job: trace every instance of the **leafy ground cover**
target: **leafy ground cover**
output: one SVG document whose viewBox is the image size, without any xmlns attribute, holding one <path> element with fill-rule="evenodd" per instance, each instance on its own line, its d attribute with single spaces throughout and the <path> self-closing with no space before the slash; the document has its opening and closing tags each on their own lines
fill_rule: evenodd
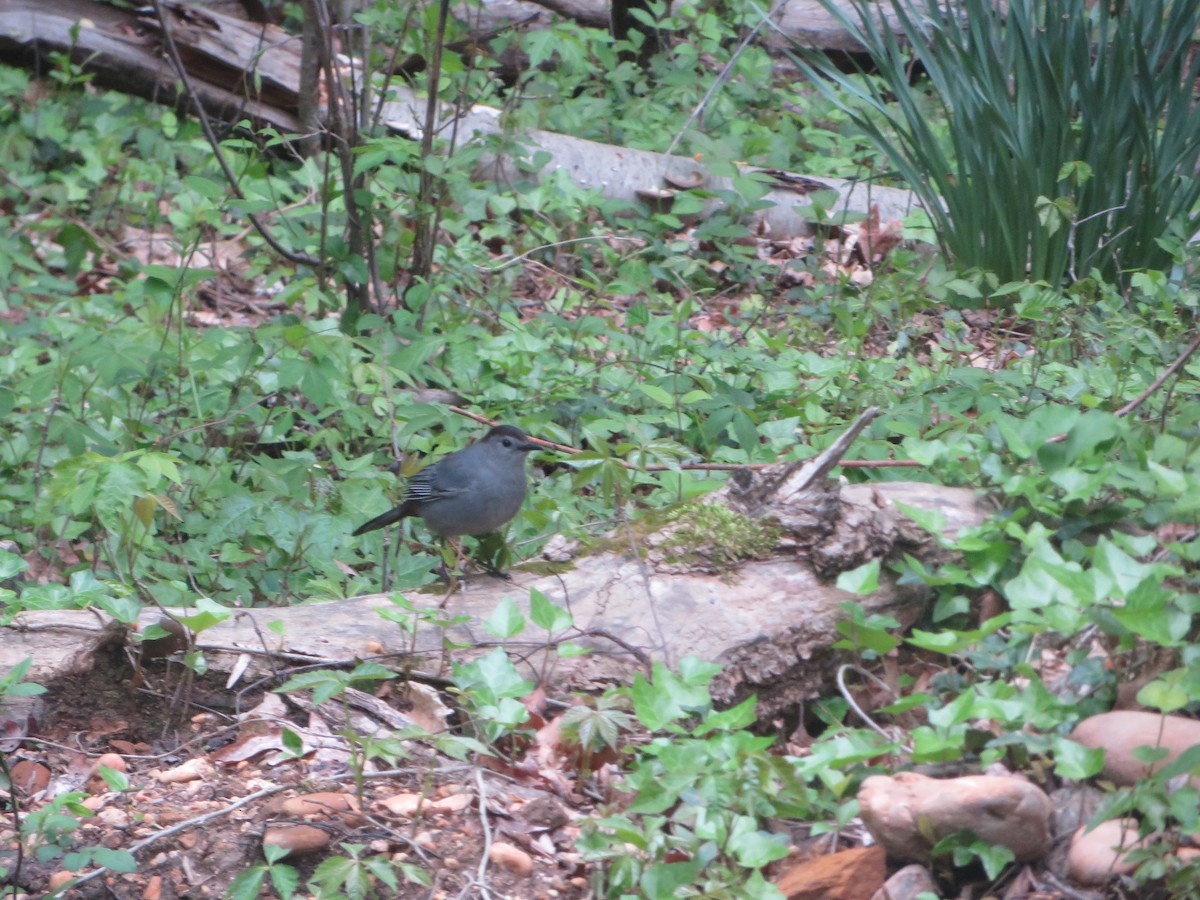
<svg viewBox="0 0 1200 900">
<path fill-rule="evenodd" d="M 286 605 L 377 591 L 381 537 L 350 540 L 351 528 L 392 504 L 394 452 L 436 453 L 462 446 L 478 427 L 449 410 L 444 398 L 586 452 L 537 471 L 532 496 L 508 533 L 517 558 L 532 557 L 552 534 L 586 537 L 715 487 L 722 475 L 646 468 L 688 460 L 755 464 L 814 455 L 866 406 L 885 409 L 853 448 L 857 459 L 914 461 L 914 468 L 844 469 L 847 479 L 917 479 L 987 490 L 998 502 L 994 521 L 957 541 L 958 561 L 933 571 L 911 563 L 901 576 L 935 585 L 940 600 L 915 632 L 849 614 L 844 651 L 868 668 L 890 665 L 902 699 L 880 712 L 901 730 L 892 740 L 864 727 L 841 696 L 820 704 L 809 736 L 776 736 L 749 704 L 718 712 L 707 691 L 713 668 L 695 660 L 574 708 L 562 722 L 527 700 L 534 688 L 501 655 L 455 675 L 461 725 L 437 750 L 473 760 L 486 749 L 509 762 L 574 746 L 569 775 L 585 816 L 545 852 L 568 861 L 535 890 L 598 894 L 772 896 L 769 878 L 793 838 L 853 832 L 857 788 L 868 775 L 904 764 L 1007 765 L 1048 781 L 1094 775 L 1098 764 L 1063 737 L 1082 716 L 1107 709 L 1131 680 L 1155 710 L 1190 708 L 1199 693 L 1194 637 L 1199 368 L 1186 357 L 1200 300 L 1188 247 L 1165 241 L 1169 267 L 1123 272 L 1119 285 L 1095 272 L 1068 282 L 1006 281 L 929 252 L 927 223 L 909 223 L 910 241 L 873 266 L 846 257 L 846 233 L 775 245 L 720 217 L 692 227 L 666 212 L 623 219 L 566 183 L 499 188 L 469 178 L 470 150 L 446 159 L 435 282 L 418 301 L 366 315 L 346 334 L 335 277 L 279 260 L 246 225 L 246 212 L 268 212 L 290 247 L 358 266 L 338 237 L 346 208 L 317 158 L 274 156 L 245 136 L 225 140 L 244 200 L 228 191 L 199 127 L 169 111 L 90 88 L 83 70 L 62 59 L 45 80 L 0 67 L 0 210 L 12 227 L 0 230 L 1 514 L 9 540 L 0 553 L 7 621 L 25 610 L 92 607 L 127 623 L 148 603 L 186 607 Z M 687 32 L 648 80 L 610 44 L 572 26 L 519 38 L 535 66 L 556 51 L 557 69 L 531 69 L 522 95 L 557 99 L 519 104 L 516 119 L 599 139 L 662 149 L 703 99 L 718 59 L 733 67 L 680 151 L 833 175 L 886 174 L 887 165 L 839 108 L 799 84 L 763 91 L 773 62 L 752 46 L 733 59 L 738 18 L 693 11 L 667 23 Z M 245 854 L 231 896 L 306 889 L 320 896 L 428 896 L 430 881 L 478 888 L 465 874 L 491 839 L 445 811 L 423 843 L 421 827 L 336 851 L 317 870 Z M 112 834 L 94 829 L 81 793 L 12 823 L 37 837 L 30 854 L 44 865 L 148 866 Z M 397 164 L 372 168 L 382 279 L 392 285 L 402 272 L 417 176 L 413 149 L 380 136 L 362 154 L 391 153 Z M 1110 801 L 1182 842 L 1198 825 L 1163 780 L 1150 779 Z M 948 893 L 974 880 L 1003 883 L 1005 859 L 969 842 L 948 849 L 939 875 Z M 1138 883 L 1177 897 L 1195 873 L 1174 857 L 1148 855 Z M 429 552 L 405 544 L 389 565 L 393 588 L 411 592 L 432 578 Z M 424 757 L 406 765 L 416 793 L 455 796 L 475 775 L 431 772 Z M 148 716 L 122 734 L 132 757 L 176 752 Z M 392 674 L 368 667 L 346 677 L 290 684 L 341 697 L 349 686 L 389 684 Z M 401 767 L 412 749 L 364 739 L 346 757 L 360 774 L 370 759 Z M 62 720 L 98 751 L 110 737 L 105 726 L 63 707 Z M 108 790 L 130 792 L 130 777 L 103 772 Z M 985 620 L 979 610 L 985 598 L 1003 597 L 1003 611 Z M 217 790 L 243 794 L 263 769 Z M 536 626 L 548 628 L 560 615 L 542 607 Z M 499 90 L 480 69 L 466 83 Z M 16 672 L 3 685 L 9 696 L 24 692 Z M 211 739 L 221 716 L 195 723 Z M 400 858 L 388 840 L 412 842 Z"/>
</svg>

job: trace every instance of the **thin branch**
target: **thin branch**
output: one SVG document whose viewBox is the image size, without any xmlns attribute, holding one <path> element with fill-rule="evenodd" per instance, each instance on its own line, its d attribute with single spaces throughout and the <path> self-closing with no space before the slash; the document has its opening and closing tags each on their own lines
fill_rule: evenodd
<svg viewBox="0 0 1200 900">
<path fill-rule="evenodd" d="M 486 872 L 489 861 L 492 842 L 492 833 L 487 814 L 487 795 L 482 768 L 476 766 L 475 773 L 479 816 L 484 842 L 477 873 L 477 885 L 483 896 L 488 897 L 489 893 L 486 886 Z"/>
<path fill-rule="evenodd" d="M 256 792 L 241 798 L 219 809 L 210 811 L 157 832 L 131 845 L 128 849 L 129 854 L 134 854 L 166 837 L 176 834 L 214 819 L 223 817 L 256 800 L 294 788 L 292 784 L 280 784 Z M 74 888 L 102 876 L 109 871 L 108 867 L 102 866 L 68 885 Z"/>
<path fill-rule="evenodd" d="M 779 460 L 772 463 L 745 464 L 697 463 L 682 463 L 678 465 L 650 464 L 641 468 L 645 471 L 742 471 L 747 470 L 754 471 L 771 469 L 780 465 L 795 464 L 795 460 Z M 924 465 L 916 460 L 842 460 L 837 464 L 843 467 L 864 468 L 908 467 L 920 467 Z M 572 455 L 582 454 L 583 450 L 559 443 L 530 436 L 530 441 L 552 451 Z M 450 411 L 490 427 L 495 427 L 498 423 L 494 420 L 461 407 L 451 405 Z M 623 466 L 631 469 L 638 468 L 629 463 L 622 461 Z"/>
<path fill-rule="evenodd" d="M 1118 409 L 1114 414 L 1118 417 L 1126 417 L 1141 406 L 1187 363 L 1190 358 L 1200 347 L 1200 333 L 1199 331 L 1178 358 L 1173 362 L 1136 398 Z M 1065 441 L 1068 435 L 1063 432 L 1047 439 L 1045 443 L 1050 444 L 1056 444 Z"/>
<path fill-rule="evenodd" d="M 1169 379 L 1179 370 L 1200 347 L 1200 330 L 1180 356 L 1140 395 L 1118 410 L 1115 415 L 1123 417 L 1131 413 L 1143 404 Z"/>
<path fill-rule="evenodd" d="M 787 4 L 787 0 L 779 0 L 766 15 L 766 19 L 760 18 L 759 22 L 746 34 L 713 82 L 664 152 L 664 156 L 671 156 L 686 131 L 707 106 L 713 95 L 728 77 L 739 57 L 750 43 L 758 34 L 766 22 Z"/>
<path fill-rule="evenodd" d="M 891 688 L 874 674 L 855 665 L 846 664 L 837 669 L 836 680 L 839 691 L 845 701 L 867 726 L 888 741 L 898 744 L 908 755 L 914 751 L 911 747 L 899 742 L 879 725 L 859 706 L 845 683 L 845 674 L 847 670 L 852 670 L 873 681 L 881 687 L 894 694 Z"/>
<path fill-rule="evenodd" d="M 625 237 L 613 234 L 595 235 L 563 240 L 558 242 L 540 245 L 520 254 L 513 256 L 496 266 L 475 266 L 476 270 L 486 274 L 493 274 L 501 271 L 525 259 L 531 255 L 546 250 L 555 249 L 573 244 L 606 240 L 626 241 L 634 243 L 641 243 L 643 238 L 635 237 Z"/>
<path fill-rule="evenodd" d="M 247 199 L 238 185 L 237 179 L 224 155 L 199 95 L 193 90 L 188 73 L 183 63 L 159 0 L 154 0 L 153 7 L 159 22 L 167 55 L 175 69 L 185 92 L 190 99 L 209 144 L 234 196 L 241 200 Z M 290 262 L 319 269 L 322 265 L 321 261 L 302 253 L 298 253 L 283 246 L 273 235 L 256 213 L 247 213 L 249 219 L 266 242 L 272 249 Z"/>
</svg>

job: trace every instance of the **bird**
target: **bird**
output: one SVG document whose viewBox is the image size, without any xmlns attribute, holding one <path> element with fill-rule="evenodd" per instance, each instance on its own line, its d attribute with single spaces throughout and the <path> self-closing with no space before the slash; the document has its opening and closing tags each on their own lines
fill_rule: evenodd
<svg viewBox="0 0 1200 900">
<path fill-rule="evenodd" d="M 521 429 L 510 425 L 499 425 L 492 428 L 482 440 L 446 456 L 421 470 L 409 480 L 402 503 L 358 527 L 351 534 L 357 536 L 382 528 L 409 516 L 419 516 L 432 533 L 444 538 L 482 535 L 498 530 L 517 514 L 525 498 L 527 486 L 525 460 L 527 453 L 540 449 Z"/>
</svg>

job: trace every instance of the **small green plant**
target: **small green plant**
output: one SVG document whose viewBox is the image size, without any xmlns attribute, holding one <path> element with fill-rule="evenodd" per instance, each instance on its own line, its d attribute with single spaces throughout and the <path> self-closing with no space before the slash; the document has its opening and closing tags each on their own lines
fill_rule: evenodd
<svg viewBox="0 0 1200 900">
<path fill-rule="evenodd" d="M 994 882 L 1004 868 L 1014 860 L 1013 852 L 1006 847 L 989 844 L 979 840 L 971 832 L 960 832 L 943 837 L 930 851 L 936 868 L 939 861 L 948 857 L 956 868 L 964 868 L 976 860 L 981 864 L 988 879 Z"/>
<path fill-rule="evenodd" d="M 274 845 L 266 844 L 262 847 L 266 862 L 250 866 L 238 874 L 231 883 L 224 896 L 226 900 L 256 900 L 262 896 L 264 887 L 268 879 L 272 887 L 282 900 L 290 900 L 295 896 L 301 877 L 297 869 L 282 862 L 288 852 L 286 848 Z"/>
<path fill-rule="evenodd" d="M 23 884 L 21 871 L 25 854 L 30 852 L 40 864 L 59 859 L 66 870 L 77 872 L 95 866 L 103 866 L 115 872 L 129 873 L 137 869 L 136 859 L 128 851 L 96 846 L 81 846 L 74 835 L 83 821 L 94 814 L 82 803 L 87 795 L 82 792 L 71 792 L 57 796 L 39 808 L 22 814 L 21 807 L 23 798 L 14 790 L 10 772 L 4 754 L 0 753 L 0 788 L 10 795 L 13 821 L 18 825 L 18 847 L 12 867 L 0 867 L 0 877 L 6 885 Z M 6 698 L 34 696 L 45 692 L 44 686 L 24 681 L 33 661 L 28 657 L 0 678 L 0 707 Z M 120 790 L 127 788 L 123 775 L 102 768 L 101 773 L 113 789 Z"/>
<path fill-rule="evenodd" d="M 604 813 L 587 824 L 579 843 L 587 859 L 601 864 L 592 884 L 599 895 L 614 897 L 630 894 L 652 897 L 672 897 L 681 889 L 733 897 L 776 897 L 780 894 L 763 878 L 762 867 L 787 855 L 786 839 L 764 827 L 767 820 L 779 817 L 806 817 L 813 809 L 810 791 L 787 760 L 768 751 L 774 739 L 755 736 L 745 729 L 754 722 L 755 701 L 751 699 L 723 712 L 714 711 L 707 685 L 719 669 L 688 657 L 677 674 L 656 663 L 651 681 L 638 675 L 628 693 L 638 723 L 659 735 L 639 748 L 623 784 L 629 796 L 619 811 Z"/>
<path fill-rule="evenodd" d="M 493 747 L 498 741 L 520 730 L 529 719 L 529 712 L 522 700 L 534 689 L 534 682 L 521 675 L 503 648 L 497 647 L 470 663 L 453 665 L 453 681 L 468 713 L 475 736 L 487 747 Z M 578 645 L 565 641 L 555 641 L 555 635 L 572 627 L 572 619 L 566 610 L 549 602 L 541 592 L 536 590 L 531 593 L 530 616 L 534 624 L 546 629 L 549 643 L 556 644 L 558 653 L 568 655 L 583 651 Z M 526 627 L 525 616 L 510 598 L 505 598 L 485 622 L 485 627 L 502 640 L 508 640 L 522 633 Z"/>
<path fill-rule="evenodd" d="M 1164 890 L 1163 896 L 1176 900 L 1183 900 L 1194 894 L 1196 873 L 1200 868 L 1188 855 L 1177 853 L 1181 846 L 1187 846 L 1200 831 L 1200 816 L 1196 811 L 1200 794 L 1193 782 L 1200 767 L 1200 748 L 1190 747 L 1169 763 L 1163 763 L 1168 751 L 1155 745 L 1135 748 L 1134 754 L 1138 761 L 1151 768 L 1150 774 L 1133 785 L 1109 793 L 1088 824 L 1093 827 L 1107 820 L 1131 817 L 1138 823 L 1138 845 L 1127 850 L 1124 857 L 1136 867 L 1134 882 L 1144 889 Z"/>
<path fill-rule="evenodd" d="M 342 847 L 346 852 L 346 856 L 332 856 L 318 865 L 309 883 L 318 898 L 339 898 L 346 897 L 357 900 L 381 895 L 381 885 L 394 894 L 399 885 L 397 871 L 409 882 L 429 887 L 433 882 L 426 871 L 410 863 L 397 863 L 385 854 L 364 855 L 365 846 L 343 843 Z"/>
<path fill-rule="evenodd" d="M 362 662 L 351 671 L 321 670 L 301 673 L 289 679 L 280 689 L 285 692 L 311 690 L 314 704 L 320 704 L 339 697 L 346 704 L 345 694 L 349 688 L 361 689 L 376 682 L 394 679 L 397 674 L 376 662 Z M 382 759 L 387 765 L 394 765 L 409 754 L 405 746 L 406 739 L 423 735 L 423 730 L 414 727 L 411 733 L 398 733 L 385 736 L 363 735 L 348 727 L 339 732 L 350 748 L 350 765 L 355 775 L 357 792 L 360 800 L 364 799 L 365 786 L 364 773 L 367 762 L 372 759 Z M 295 753 L 302 747 L 302 740 L 293 732 L 285 731 L 284 744 Z M 349 722 L 350 710 L 348 706 L 343 709 Z"/>
</svg>

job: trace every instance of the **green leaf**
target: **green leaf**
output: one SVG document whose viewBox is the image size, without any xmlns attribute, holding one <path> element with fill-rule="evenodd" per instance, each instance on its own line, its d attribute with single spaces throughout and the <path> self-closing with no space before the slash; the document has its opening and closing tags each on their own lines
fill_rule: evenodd
<svg viewBox="0 0 1200 900">
<path fill-rule="evenodd" d="M 573 622 L 571 615 L 568 611 L 549 602 L 543 593 L 536 589 L 530 589 L 530 619 L 538 626 L 552 633 L 562 631 L 572 626 Z"/>
<path fill-rule="evenodd" d="M 511 638 L 521 633 L 525 626 L 525 619 L 520 609 L 512 598 L 506 595 L 483 623 L 485 628 L 499 639 L 504 640 Z"/>
<path fill-rule="evenodd" d="M 224 896 L 226 900 L 257 900 L 261 895 L 261 890 L 266 873 L 266 867 L 258 865 L 244 870 L 237 875 L 229 885 Z M 287 898 L 290 894 L 280 892 L 281 896 Z"/>
<path fill-rule="evenodd" d="M 1128 594 L 1124 604 L 1110 610 L 1113 618 L 1134 633 L 1152 642 L 1166 647 L 1178 645 L 1186 639 L 1191 626 L 1191 614 L 1177 604 L 1178 596 L 1167 584 L 1152 580 L 1144 580 Z"/>
<path fill-rule="evenodd" d="M 126 791 L 130 789 L 130 783 L 127 774 L 121 771 L 115 770 L 107 766 L 102 765 L 97 768 L 97 774 L 99 774 L 110 790 L 121 792 Z"/>
<path fill-rule="evenodd" d="M 290 757 L 298 759 L 302 757 L 304 752 L 304 745 L 301 736 L 292 729 L 284 727 L 281 732 L 281 740 L 284 750 Z"/>
<path fill-rule="evenodd" d="M 1015 614 L 1014 621 L 1038 623 L 1042 622 L 1061 634 L 1073 634 L 1082 620 L 1079 612 L 1094 600 L 1092 577 L 1077 563 L 1065 560 L 1048 542 L 1038 544 L 1022 565 L 1021 571 L 1003 587 L 1003 591 Z"/>
<path fill-rule="evenodd" d="M 482 692 L 484 696 L 496 699 L 523 697 L 533 688 L 533 683 L 522 677 L 502 648 L 498 647 L 471 663 L 453 666 L 455 684 L 459 689 L 469 693 Z"/>
<path fill-rule="evenodd" d="M 1186 690 L 1177 683 L 1173 684 L 1164 679 L 1159 679 L 1146 684 L 1137 692 L 1137 700 L 1140 705 L 1166 713 L 1172 713 L 1187 706 L 1193 699 Z"/>
<path fill-rule="evenodd" d="M 696 729 L 695 734 L 699 736 L 715 731 L 737 731 L 748 728 L 755 723 L 757 698 L 752 695 L 734 707 L 723 711 L 710 713 Z"/>
<path fill-rule="evenodd" d="M 118 621 L 125 624 L 131 624 L 137 621 L 142 610 L 141 603 L 133 596 L 114 597 L 110 596 L 103 596 L 95 598 L 95 605 L 109 614 Z"/>
<path fill-rule="evenodd" d="M 716 675 L 720 673 L 722 669 L 720 665 L 706 661 L 692 655 L 688 655 L 679 661 L 679 677 L 684 684 L 693 687 L 706 687 Z M 671 673 L 657 663 L 654 668 L 655 678 L 659 677 L 660 671 L 664 678 Z M 707 691 L 704 691 L 704 699 L 700 705 L 707 705 Z"/>
<path fill-rule="evenodd" d="M 313 702 L 318 705 L 342 693 L 349 686 L 350 678 L 346 673 L 338 672 L 331 670 L 319 670 L 311 672 L 305 672 L 294 676 L 278 689 L 283 692 L 291 692 L 305 690 L 313 690 Z"/>
<path fill-rule="evenodd" d="M 7 550 L 0 550 L 0 581 L 11 579 L 23 572 L 28 568 L 28 563 L 20 556 Z"/>
<path fill-rule="evenodd" d="M 693 882 L 700 872 L 702 863 L 699 859 L 685 862 L 663 863 L 655 863 L 647 867 L 639 881 L 642 894 L 648 900 L 673 900 L 678 889 Z"/>
<path fill-rule="evenodd" d="M 207 597 L 201 597 L 196 600 L 193 613 L 186 614 L 180 613 L 176 616 L 179 621 L 195 632 L 200 633 L 230 618 L 234 611 Z"/>
<path fill-rule="evenodd" d="M 862 596 L 874 593 L 879 587 L 880 564 L 878 559 L 874 559 L 852 570 L 842 572 L 837 576 L 836 585 L 838 589 Z"/>
<path fill-rule="evenodd" d="M 899 629 L 900 623 L 891 617 L 876 615 L 866 616 L 862 606 L 855 602 L 848 602 L 841 605 L 841 609 L 848 614 L 848 618 L 840 619 L 835 626 L 838 633 L 845 636 L 846 640 L 836 642 L 834 646 L 841 649 L 847 649 L 857 652 L 866 652 L 882 656 L 900 644 L 900 639 L 891 633 L 890 629 Z"/>
<path fill-rule="evenodd" d="M 151 486 L 157 484 L 160 478 L 164 478 L 176 485 L 183 485 L 183 479 L 179 471 L 176 458 L 165 453 L 155 452 L 143 452 L 136 457 L 137 466 L 152 477 Z"/>
<path fill-rule="evenodd" d="M 900 502 L 896 502 L 896 507 L 906 517 L 913 521 L 930 534 L 937 536 L 945 535 L 949 529 L 945 514 L 936 509 L 924 509 Z"/>
<path fill-rule="evenodd" d="M 655 402 L 662 406 L 669 408 L 674 408 L 675 401 L 671 394 L 662 388 L 656 385 L 644 382 L 639 382 L 635 387 L 640 392 Z"/>
<path fill-rule="evenodd" d="M 1138 761 L 1146 765 L 1152 767 L 1167 760 L 1171 754 L 1170 748 L 1156 745 L 1144 744 L 1134 748 L 1132 752 L 1133 757 Z"/>
<path fill-rule="evenodd" d="M 96 863 L 107 868 L 116 873 L 127 874 L 137 871 L 137 861 L 133 854 L 125 850 L 101 848 L 92 848 L 92 857 Z"/>
<path fill-rule="evenodd" d="M 787 856 L 789 851 L 789 841 L 784 835 L 774 834 L 758 829 L 756 820 L 748 816 L 738 816 L 734 822 L 726 848 L 727 852 L 732 853 L 738 864 L 744 867 L 757 869 Z"/>
<path fill-rule="evenodd" d="M 1102 770 L 1105 757 L 1104 748 L 1089 748 L 1063 737 L 1056 736 L 1052 738 L 1053 756 L 1055 763 L 1055 772 L 1060 778 L 1082 781 L 1098 774 Z"/>
</svg>

